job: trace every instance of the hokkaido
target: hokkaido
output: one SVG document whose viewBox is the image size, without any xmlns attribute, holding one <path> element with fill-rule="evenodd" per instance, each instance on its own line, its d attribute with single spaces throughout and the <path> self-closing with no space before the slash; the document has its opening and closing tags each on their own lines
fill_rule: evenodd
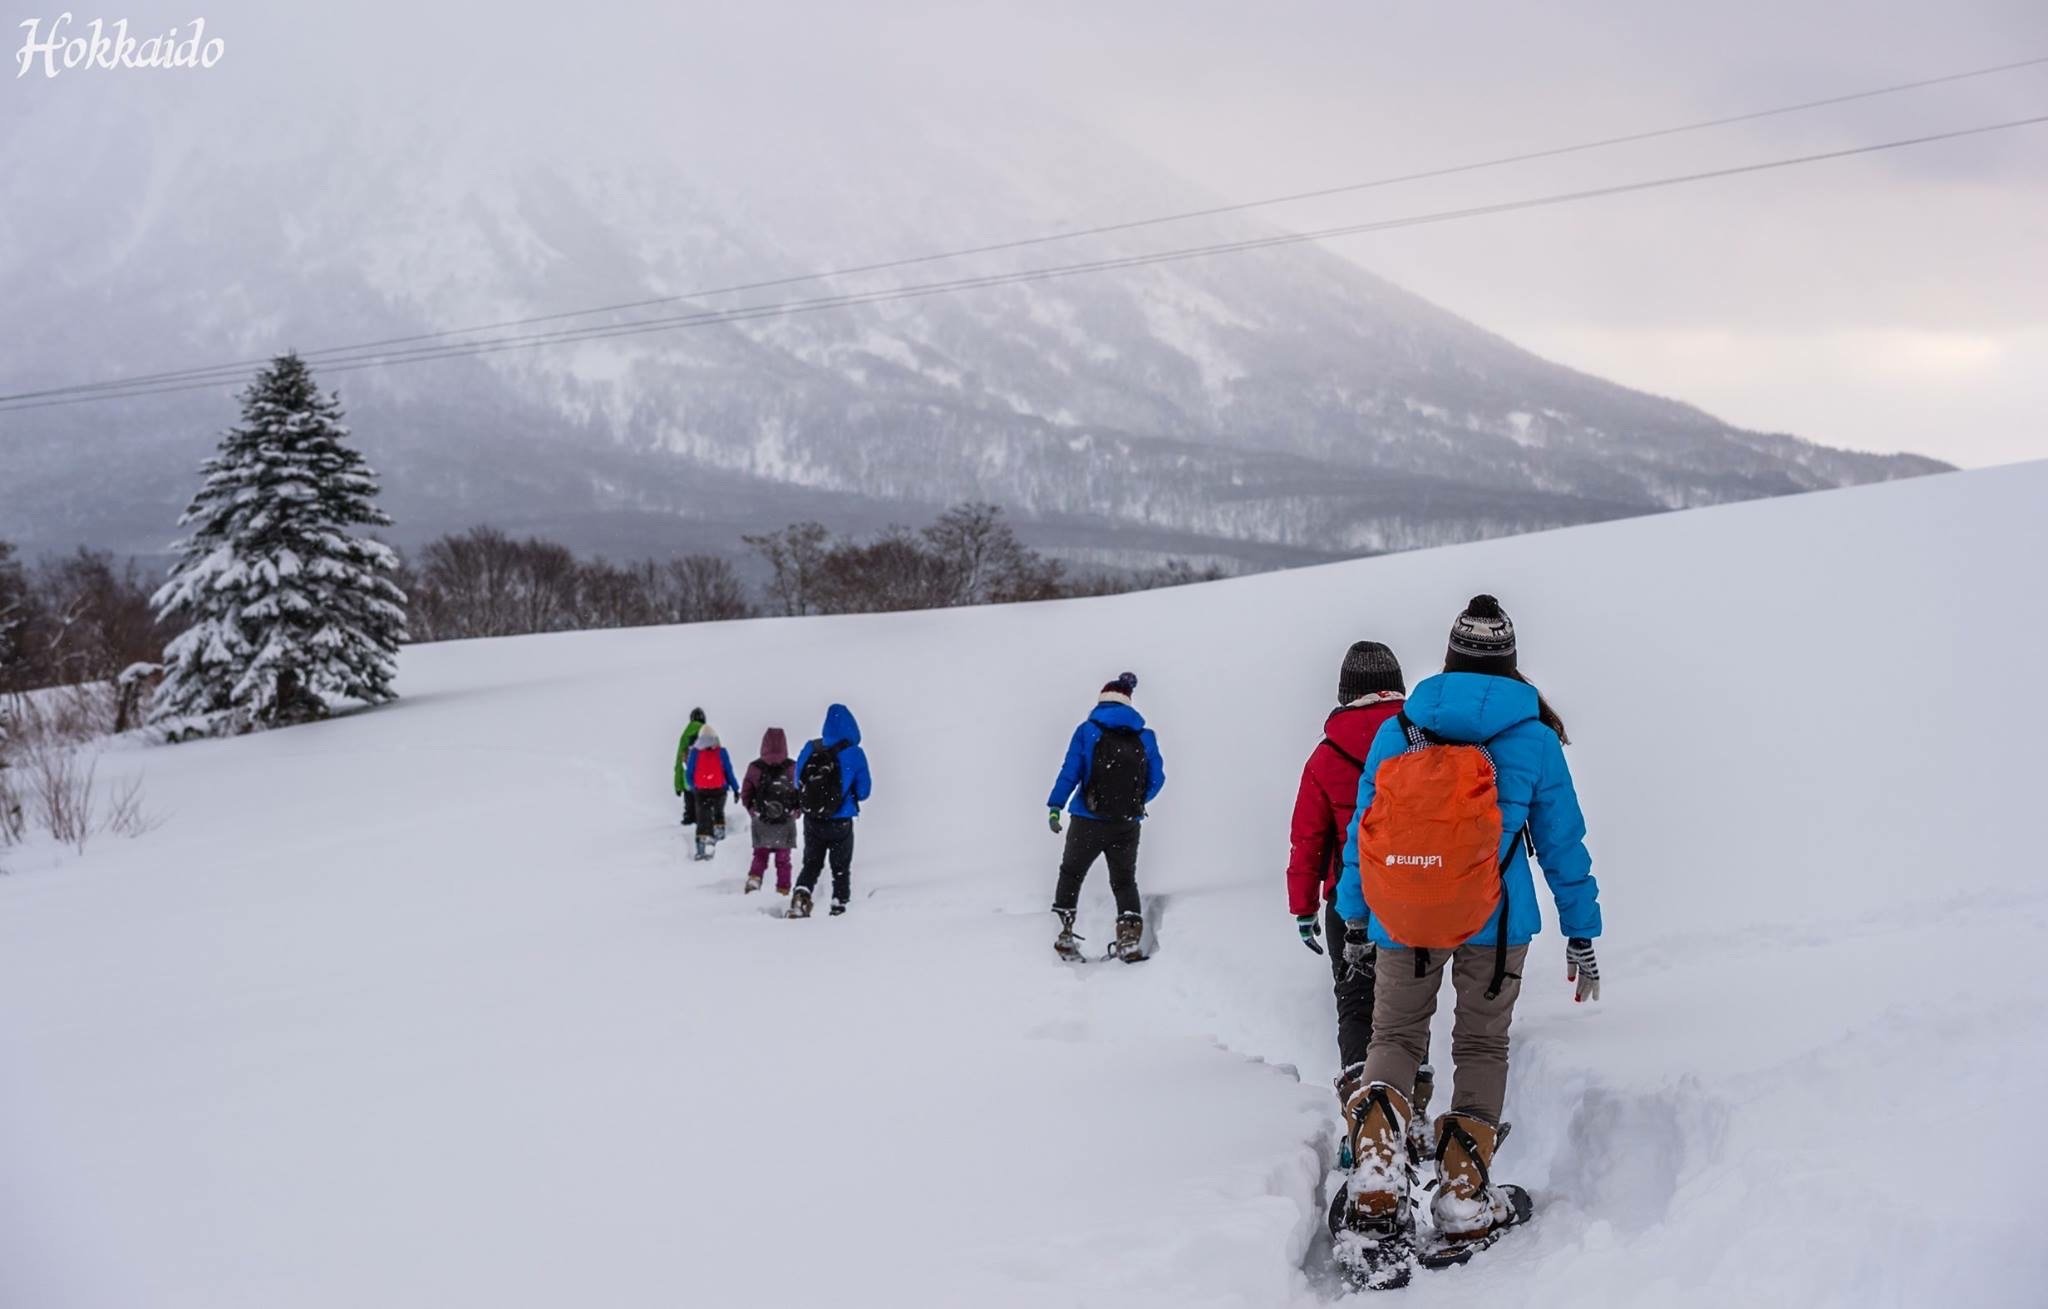
<svg viewBox="0 0 2048 1309">
<path fill-rule="evenodd" d="M 24 20 L 25 41 L 17 56 L 17 79 L 26 76 L 39 60 L 46 79 L 72 69 L 211 68 L 225 55 L 224 39 L 205 37 L 205 19 L 194 18 L 189 34 L 180 39 L 181 27 L 139 41 L 128 33 L 128 19 L 117 20 L 110 29 L 97 17 L 73 34 L 73 15 L 66 11 L 50 23 L 47 36 L 43 36 L 41 19 Z"/>
</svg>

